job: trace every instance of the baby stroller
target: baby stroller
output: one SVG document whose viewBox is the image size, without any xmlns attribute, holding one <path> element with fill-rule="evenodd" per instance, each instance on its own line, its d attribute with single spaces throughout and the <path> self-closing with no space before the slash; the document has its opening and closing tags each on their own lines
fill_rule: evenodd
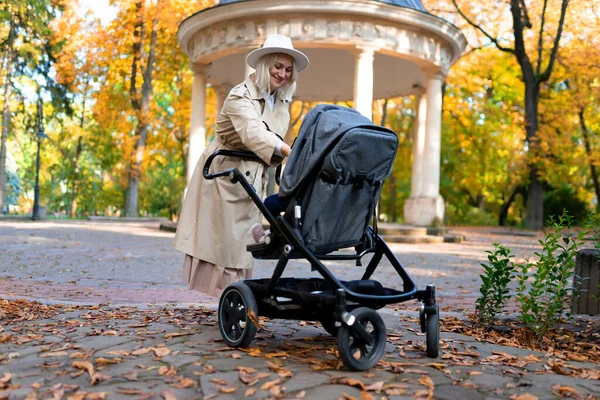
<svg viewBox="0 0 600 400">
<path fill-rule="evenodd" d="M 384 321 L 376 311 L 386 305 L 416 299 L 420 301 L 420 323 L 422 332 L 426 334 L 426 355 L 437 358 L 439 351 L 439 310 L 435 298 L 435 288 L 429 284 L 424 290 L 418 290 L 406 271 L 377 232 L 375 210 L 384 180 L 390 175 L 399 140 L 393 131 L 376 125 L 353 109 L 332 105 L 318 105 L 306 115 L 280 182 L 280 196 L 290 202 L 284 215 L 275 216 L 270 213 L 243 174 L 237 168 L 211 173 L 210 166 L 214 157 L 227 156 L 257 158 L 253 153 L 223 150 L 213 153 L 206 161 L 203 172 L 206 179 L 228 176 L 232 183 L 240 183 L 270 224 L 270 233 L 264 242 L 246 245 L 255 259 L 278 259 L 272 278 L 250 279 L 231 284 L 222 293 L 218 308 L 218 320 L 220 331 L 226 344 L 233 347 L 246 347 L 254 338 L 258 325 L 258 316 L 272 318 L 319 321 L 325 330 L 336 337 L 340 358 L 347 367 L 354 370 L 366 370 L 376 365 L 385 352 L 386 332 Z M 360 280 L 344 281 L 335 277 L 321 261 L 326 260 L 354 260 L 359 267 L 364 256 L 373 253 Z M 370 279 L 384 255 L 403 280 L 403 289 L 388 288 Z M 305 258 L 322 277 L 281 277 L 289 259 Z M 352 248 L 352 253 L 337 251 Z"/>
</svg>

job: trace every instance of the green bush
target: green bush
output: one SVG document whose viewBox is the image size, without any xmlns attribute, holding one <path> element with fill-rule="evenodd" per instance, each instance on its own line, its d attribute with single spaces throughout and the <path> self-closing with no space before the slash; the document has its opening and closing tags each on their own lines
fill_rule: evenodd
<svg viewBox="0 0 600 400">
<path fill-rule="evenodd" d="M 573 234 L 571 230 L 573 218 L 565 211 L 556 220 L 551 217 L 547 224 L 551 227 L 543 240 L 539 240 L 543 250 L 533 253 L 540 258 L 535 263 L 527 262 L 516 265 L 517 271 L 516 276 L 518 281 L 517 294 L 516 298 L 520 308 L 520 319 L 530 332 L 535 340 L 539 341 L 546 333 L 558 323 L 563 313 L 568 307 L 569 288 L 569 278 L 574 270 L 577 248 L 583 244 L 583 238 L 588 231 L 580 231 Z M 531 285 L 527 287 L 527 282 L 531 280 Z"/>
<path fill-rule="evenodd" d="M 564 184 L 544 194 L 544 220 L 549 221 L 552 217 L 555 221 L 565 211 L 573 218 L 573 222 L 581 225 L 586 221 L 587 213 L 587 206 L 586 202 L 577 197 L 576 191 L 569 185 Z"/>
<path fill-rule="evenodd" d="M 496 319 L 497 314 L 503 312 L 507 301 L 510 297 L 508 286 L 513 276 L 514 270 L 514 265 L 510 258 L 515 256 L 511 255 L 511 250 L 494 242 L 495 251 L 487 251 L 489 265 L 481 264 L 485 270 L 484 274 L 480 275 L 482 282 L 480 289 L 481 296 L 476 300 L 476 310 L 478 319 L 480 324 L 487 325 Z"/>
</svg>

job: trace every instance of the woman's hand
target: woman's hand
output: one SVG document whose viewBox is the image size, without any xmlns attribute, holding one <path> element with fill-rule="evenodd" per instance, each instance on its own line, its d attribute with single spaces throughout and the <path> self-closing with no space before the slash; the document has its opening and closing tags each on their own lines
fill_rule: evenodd
<svg viewBox="0 0 600 400">
<path fill-rule="evenodd" d="M 284 157 L 289 157 L 289 156 L 291 153 L 291 148 L 289 145 L 285 144 L 283 144 L 283 146 L 281 148 L 281 152 Z"/>
</svg>

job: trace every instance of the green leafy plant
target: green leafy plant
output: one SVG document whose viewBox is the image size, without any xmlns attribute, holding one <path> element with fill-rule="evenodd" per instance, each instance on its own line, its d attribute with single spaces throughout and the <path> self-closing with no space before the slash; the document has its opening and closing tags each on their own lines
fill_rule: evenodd
<svg viewBox="0 0 600 400">
<path fill-rule="evenodd" d="M 517 301 L 520 308 L 520 318 L 535 340 L 539 341 L 546 333 L 558 323 L 563 313 L 568 308 L 569 286 L 569 278 L 573 272 L 576 260 L 577 248 L 583 244 L 583 237 L 587 234 L 587 230 L 572 232 L 572 218 L 566 211 L 556 220 L 551 217 L 548 224 L 551 227 L 543 240 L 538 240 L 543 250 L 533 253 L 539 258 L 535 263 L 527 262 L 517 265 Z M 526 284 L 531 281 L 530 287 Z"/>
<path fill-rule="evenodd" d="M 508 286 L 512 279 L 515 268 L 513 262 L 509 259 L 512 257 L 511 250 L 497 243 L 494 243 L 495 251 L 486 251 L 488 254 L 488 264 L 481 264 L 486 273 L 480 275 L 482 282 L 480 289 L 481 296 L 476 300 L 476 311 L 479 323 L 483 325 L 487 325 L 497 318 L 497 314 L 503 312 L 507 301 L 510 297 Z"/>
</svg>

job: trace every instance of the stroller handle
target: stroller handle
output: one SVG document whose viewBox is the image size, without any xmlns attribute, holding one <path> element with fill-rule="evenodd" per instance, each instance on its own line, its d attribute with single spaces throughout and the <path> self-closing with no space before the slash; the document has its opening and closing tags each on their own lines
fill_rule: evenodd
<svg viewBox="0 0 600 400">
<path fill-rule="evenodd" d="M 255 153 L 247 151 L 220 150 L 217 150 L 208 157 L 203 168 L 203 175 L 205 179 L 210 180 L 220 177 L 224 176 L 228 176 L 237 168 L 231 168 L 224 171 L 213 173 L 209 173 L 210 166 L 214 158 L 218 156 L 224 156 L 237 157 L 252 160 L 261 160 Z"/>
</svg>

